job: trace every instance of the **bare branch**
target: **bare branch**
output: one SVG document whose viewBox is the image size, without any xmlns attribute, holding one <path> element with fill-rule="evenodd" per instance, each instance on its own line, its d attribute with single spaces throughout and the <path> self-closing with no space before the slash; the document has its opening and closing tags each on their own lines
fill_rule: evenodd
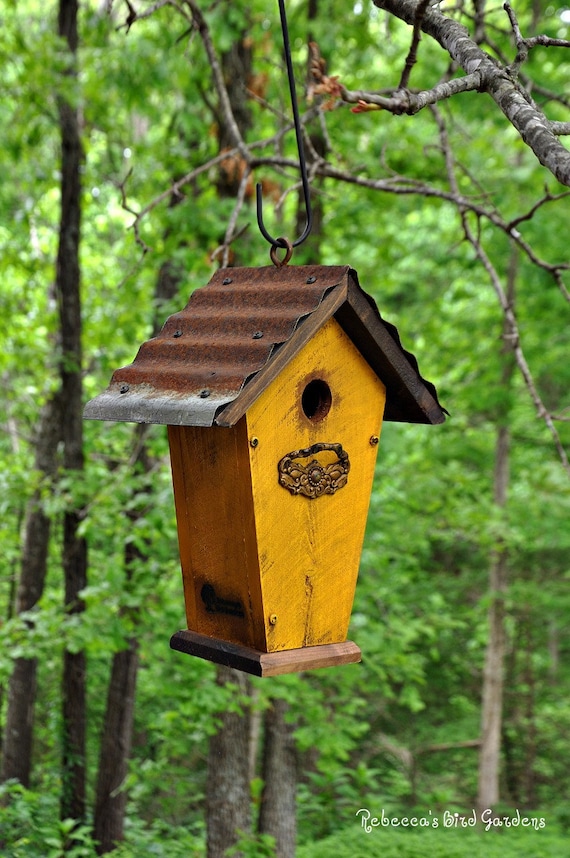
<svg viewBox="0 0 570 858">
<path fill-rule="evenodd" d="M 212 260 L 219 258 L 221 253 L 221 260 L 220 267 L 224 268 L 229 265 L 231 244 L 250 226 L 247 224 L 240 230 L 236 232 L 236 223 L 245 201 L 247 190 L 251 180 L 251 170 L 246 167 L 242 176 L 239 187 L 235 205 L 231 215 L 228 221 L 223 243 L 212 254 Z"/>
<path fill-rule="evenodd" d="M 413 67 L 417 61 L 417 51 L 419 43 L 421 39 L 421 21 L 429 4 L 430 0 L 420 0 L 416 12 L 413 28 L 412 42 L 405 63 L 400 82 L 398 86 L 398 90 L 402 90 L 408 87 L 410 75 Z"/>
<path fill-rule="evenodd" d="M 461 92 L 479 91 L 481 87 L 481 76 L 477 71 L 469 75 L 440 83 L 430 90 L 414 93 L 408 90 L 399 89 L 393 96 L 389 97 L 363 91 L 351 91 L 341 86 L 341 98 L 348 103 L 357 103 L 360 107 L 353 109 L 353 112 L 362 112 L 368 109 L 367 105 L 374 105 L 374 109 L 384 109 L 396 115 L 402 114 L 413 115 L 419 112 L 427 106 L 449 98 Z"/>
<path fill-rule="evenodd" d="M 483 247 L 479 234 L 472 229 L 466 210 L 459 208 L 463 229 L 466 238 L 471 245 L 477 258 L 487 273 L 500 304 L 505 320 L 505 337 L 508 337 L 516 362 L 539 418 L 544 421 L 552 437 L 561 462 L 566 471 L 570 476 L 570 461 L 550 413 L 542 401 L 522 348 L 517 320 L 507 294 L 504 289 L 498 272 Z M 453 192 L 458 194 L 454 160 L 448 140 L 445 124 L 439 115 L 434 110 L 440 131 L 440 137 L 445 158 L 449 183 Z"/>
<path fill-rule="evenodd" d="M 570 411 L 570 406 L 566 407 L 563 411 L 558 414 L 553 415 L 553 420 L 564 422 L 570 422 L 570 414 L 565 413 Z"/>
<path fill-rule="evenodd" d="M 198 31 L 204 45 L 212 72 L 214 84 L 218 97 L 221 111 L 232 142 L 243 158 L 247 161 L 249 154 L 233 113 L 225 83 L 221 65 L 207 24 L 198 5 L 196 0 L 185 0 L 191 10 L 194 24 Z"/>
<path fill-rule="evenodd" d="M 570 152 L 561 144 L 552 130 L 549 121 L 512 74 L 509 68 L 502 66 L 479 47 L 463 25 L 441 13 L 437 7 L 427 9 L 421 20 L 421 30 L 436 40 L 468 76 L 477 73 L 481 76 L 479 90 L 488 93 L 525 142 L 530 147 L 541 164 L 546 167 L 561 184 L 570 186 Z M 419 0 L 374 0 L 375 5 L 413 26 L 417 15 Z"/>
<path fill-rule="evenodd" d="M 570 41 L 562 39 L 557 39 L 541 35 L 527 39 L 523 37 L 514 11 L 508 2 L 504 2 L 504 8 L 509 18 L 515 39 L 515 43 L 517 48 L 517 54 L 513 63 L 509 66 L 509 70 L 517 75 L 521 65 L 527 60 L 530 50 L 537 46 L 570 48 Z"/>
<path fill-rule="evenodd" d="M 123 180 L 117 186 L 121 196 L 121 205 L 124 210 L 133 215 L 134 215 L 135 219 L 131 225 L 133 229 L 136 243 L 142 248 L 143 255 L 147 253 L 150 249 L 140 236 L 139 226 L 140 216 L 128 203 L 127 193 L 126 188 L 127 184 L 133 173 L 133 169 L 131 168 Z"/>
<path fill-rule="evenodd" d="M 566 122 L 552 121 L 550 124 L 551 131 L 558 136 L 563 136 L 570 135 L 570 122 Z"/>
<path fill-rule="evenodd" d="M 449 187 L 441 188 L 400 175 L 372 178 L 330 164 L 310 147 L 309 177 L 321 176 L 396 195 L 417 195 L 440 200 L 455 206 L 460 215 L 464 235 L 487 274 L 497 296 L 518 367 L 538 415 L 548 427 L 564 468 L 570 473 L 570 464 L 554 423 L 554 419 L 567 420 L 562 414 L 555 417 L 549 413 L 541 399 L 521 346 L 517 321 L 498 273 L 484 246 L 480 226 L 485 219 L 506 235 L 534 264 L 550 274 L 568 301 L 570 296 L 562 278 L 563 271 L 570 270 L 570 263 L 552 264 L 539 258 L 520 232 L 520 227 L 546 205 L 570 194 L 551 194 L 549 190 L 524 214 L 507 222 L 484 195 L 473 198 L 460 193 L 445 126 L 434 105 L 459 93 L 472 91 L 489 93 L 539 159 L 563 184 L 570 185 L 570 153 L 557 141 L 557 136 L 570 133 L 570 123 L 550 123 L 514 75 L 524 58 L 521 52 L 546 43 L 540 38 L 524 40 L 514 17 L 507 9 L 517 44 L 519 62 L 509 66 L 491 58 L 457 21 L 447 17 L 426 0 L 374 0 L 377 7 L 385 9 L 415 27 L 412 41 L 398 90 L 373 93 L 347 90 L 335 77 L 328 77 L 316 45 L 312 52 L 313 94 L 327 96 L 333 107 L 339 98 L 356 105 L 355 112 L 365 109 L 386 110 L 396 114 L 414 114 L 430 105 L 439 127 L 441 145 L 446 163 Z M 149 249 L 140 236 L 141 222 L 153 209 L 173 196 L 182 196 L 184 187 L 228 158 L 238 156 L 243 160 L 244 168 L 234 208 L 227 224 L 223 242 L 213 255 L 224 266 L 229 263 L 231 246 L 243 231 L 236 228 L 244 205 L 252 170 L 264 164 L 280 172 L 297 171 L 297 161 L 281 156 L 281 140 L 291 125 L 284 126 L 270 139 L 247 144 L 242 137 L 233 114 L 220 63 L 206 22 L 196 0 L 158 0 L 152 8 L 170 5 L 180 10 L 179 1 L 188 8 L 183 13 L 202 41 L 212 70 L 213 86 L 221 114 L 231 136 L 233 147 L 195 167 L 137 212 L 129 206 L 127 195 L 128 174 L 119 186 L 123 208 L 134 216 L 132 226 L 137 241 L 144 251 Z M 421 32 L 431 35 L 449 54 L 455 67 L 463 68 L 464 76 L 440 82 L 430 90 L 413 92 L 406 88 L 417 57 L 417 48 Z M 302 117 L 303 124 L 323 112 L 314 107 Z M 282 192 L 282 199 L 298 186 L 295 182 Z M 479 0 L 478 5 L 482 29 L 484 2 Z M 555 40 L 549 40 L 547 46 L 566 47 Z M 140 17 L 129 4 L 129 11 Z"/>
<path fill-rule="evenodd" d="M 117 30 L 125 29 L 127 34 L 135 22 L 146 19 L 154 14 L 160 9 L 170 5 L 175 8 L 186 18 L 185 12 L 175 0 L 158 0 L 141 12 L 137 11 L 129 0 L 124 0 L 127 6 L 128 12 L 125 22 L 117 27 Z M 109 1 L 108 8 L 108 12 L 111 13 L 112 4 L 112 0 Z"/>
<path fill-rule="evenodd" d="M 570 191 L 564 192 L 553 196 L 546 187 L 544 196 L 533 205 L 529 211 L 511 220 L 507 225 L 510 232 L 522 223 L 531 219 L 537 211 L 549 202 L 556 201 L 567 197 L 570 195 Z"/>
<path fill-rule="evenodd" d="M 407 177 L 399 176 L 377 179 L 355 174 L 347 170 L 342 170 L 322 160 L 315 171 L 317 175 L 352 184 L 372 190 L 398 195 L 415 195 L 442 200 L 472 213 L 479 219 L 487 220 L 513 240 L 531 262 L 551 275 L 565 298 L 570 302 L 570 295 L 562 278 L 562 272 L 570 270 L 570 263 L 550 263 L 538 257 L 519 231 L 514 223 L 506 222 L 494 208 L 485 206 L 459 192 L 447 191 Z M 556 200 L 554 195 L 551 200 Z M 545 199 L 543 203 L 550 201 Z"/>
</svg>

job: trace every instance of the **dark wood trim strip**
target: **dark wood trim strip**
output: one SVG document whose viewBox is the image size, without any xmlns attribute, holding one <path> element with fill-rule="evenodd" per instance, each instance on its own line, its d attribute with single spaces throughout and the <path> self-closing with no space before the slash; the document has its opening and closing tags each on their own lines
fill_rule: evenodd
<svg viewBox="0 0 570 858">
<path fill-rule="evenodd" d="M 270 653 L 263 652 L 241 645 L 219 640 L 187 630 L 181 630 L 173 635 L 170 642 L 171 649 L 227 666 L 257 676 L 273 676 L 325 667 L 356 663 L 361 661 L 361 652 L 358 646 L 351 641 L 313 646 Z"/>
</svg>

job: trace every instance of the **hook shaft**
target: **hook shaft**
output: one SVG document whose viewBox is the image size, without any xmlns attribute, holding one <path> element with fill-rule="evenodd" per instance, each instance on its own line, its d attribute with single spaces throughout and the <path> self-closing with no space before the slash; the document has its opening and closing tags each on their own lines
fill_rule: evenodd
<svg viewBox="0 0 570 858">
<path fill-rule="evenodd" d="M 310 198 L 310 190 L 307 172 L 301 124 L 299 114 L 291 55 L 291 49 L 284 0 L 279 0 L 279 6 L 284 49 L 291 100 L 302 184 L 306 217 L 306 224 L 301 236 L 291 243 L 282 237 L 276 238 L 272 237 L 264 226 L 263 215 L 262 186 L 258 182 L 256 186 L 257 219 L 259 228 L 264 238 L 275 248 L 286 248 L 289 244 L 293 247 L 299 246 L 308 236 L 312 227 L 312 214 Z"/>
</svg>

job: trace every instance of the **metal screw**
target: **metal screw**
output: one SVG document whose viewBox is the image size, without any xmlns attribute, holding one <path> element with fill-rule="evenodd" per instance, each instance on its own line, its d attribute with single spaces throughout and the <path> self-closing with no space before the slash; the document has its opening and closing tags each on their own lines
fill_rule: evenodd
<svg viewBox="0 0 570 858">
<path fill-rule="evenodd" d="M 202 389 L 199 394 L 200 398 L 206 398 L 210 396 L 211 391 L 208 389 Z"/>
<path fill-rule="evenodd" d="M 263 332 L 261 331 L 255 331 L 252 336 L 253 339 L 261 339 L 263 336 Z"/>
<path fill-rule="evenodd" d="M 259 439 L 255 436 L 250 439 L 250 446 L 254 449 L 258 446 L 259 442 Z"/>
<path fill-rule="evenodd" d="M 269 617 L 269 622 L 271 625 L 275 625 L 277 623 L 277 619 L 278 619 L 276 614 L 271 614 Z"/>
<path fill-rule="evenodd" d="M 182 331 L 180 330 L 178 330 L 173 333 L 173 337 L 176 338 L 180 338 L 182 335 Z"/>
<path fill-rule="evenodd" d="M 120 391 L 121 394 L 127 393 L 129 390 L 129 385 L 125 384 L 121 386 Z"/>
<path fill-rule="evenodd" d="M 223 285 L 228 285 L 232 283 L 232 278 L 228 277 L 227 277 L 222 280 Z"/>
<path fill-rule="evenodd" d="M 317 278 L 315 276 L 311 276 L 307 278 L 306 283 L 310 285 L 311 284 L 315 283 Z"/>
<path fill-rule="evenodd" d="M 379 442 L 379 437 L 375 435 L 372 435 L 369 440 L 371 445 L 374 446 L 378 444 Z"/>
</svg>

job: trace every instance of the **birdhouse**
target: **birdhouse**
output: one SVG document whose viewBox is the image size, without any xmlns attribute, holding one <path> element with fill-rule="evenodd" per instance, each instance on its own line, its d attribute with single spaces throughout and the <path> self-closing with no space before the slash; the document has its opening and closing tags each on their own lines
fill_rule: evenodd
<svg viewBox="0 0 570 858">
<path fill-rule="evenodd" d="M 446 419 L 434 387 L 420 376 L 415 358 L 403 349 L 396 329 L 382 319 L 374 302 L 360 287 L 355 271 L 346 266 L 273 267 L 221 269 L 206 286 L 193 292 L 185 309 L 169 318 L 158 336 L 142 345 L 132 365 L 116 370 L 107 391 L 88 403 L 84 416 L 92 419 L 167 424 L 187 622 L 171 639 L 172 648 L 259 675 L 271 675 L 361 660 L 359 648 L 347 638 L 382 422 L 386 420 L 436 424 Z"/>
</svg>

